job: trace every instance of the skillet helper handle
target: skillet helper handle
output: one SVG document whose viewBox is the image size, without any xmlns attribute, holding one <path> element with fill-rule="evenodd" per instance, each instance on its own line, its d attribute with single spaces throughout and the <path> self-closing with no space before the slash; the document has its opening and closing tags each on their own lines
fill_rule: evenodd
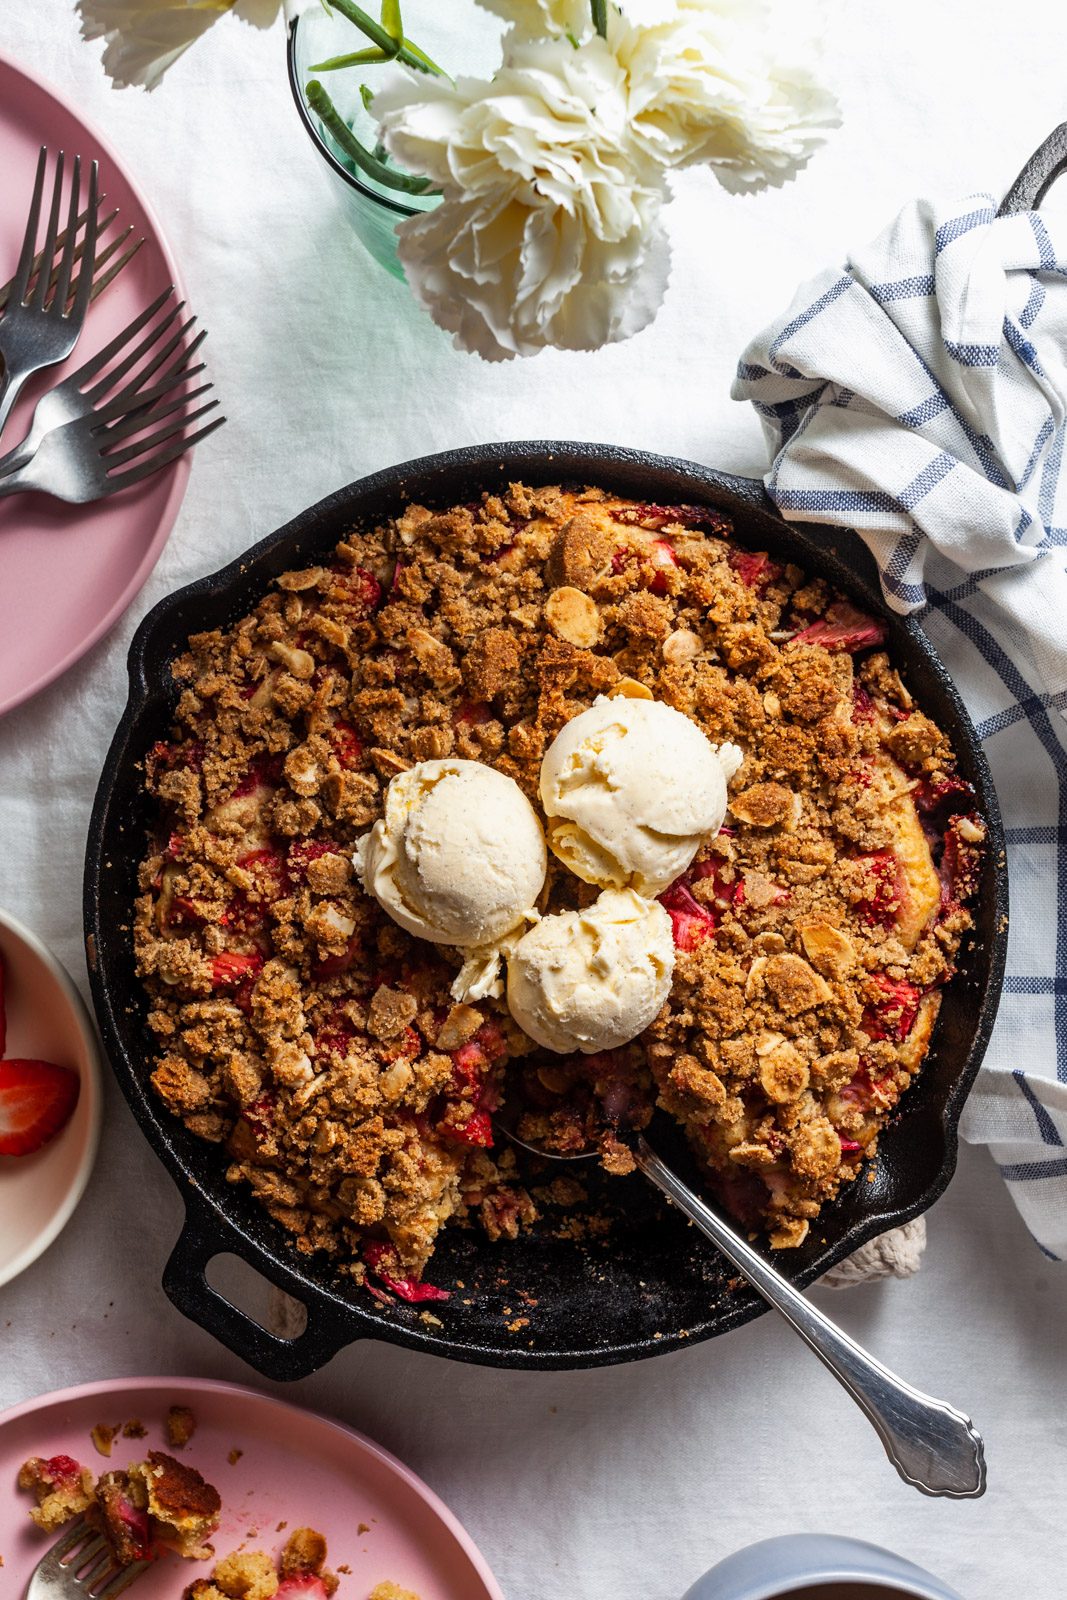
<svg viewBox="0 0 1067 1600">
<path fill-rule="evenodd" d="M 279 1338 L 212 1288 L 205 1275 L 212 1258 L 221 1253 L 234 1253 L 263 1275 L 259 1261 L 250 1261 L 243 1251 L 241 1236 L 223 1223 L 204 1203 L 187 1198 L 184 1225 L 165 1267 L 162 1280 L 164 1290 L 176 1308 L 269 1379 L 286 1382 L 303 1378 L 320 1369 L 357 1336 L 353 1321 L 341 1308 L 335 1316 L 318 1305 L 307 1308 L 308 1320 L 305 1332 L 292 1339 Z M 279 1288 L 299 1296 L 298 1284 L 276 1283 Z"/>
<path fill-rule="evenodd" d="M 1061 123 L 1049 136 L 1031 157 L 1007 192 L 998 210 L 998 216 L 1004 216 L 1023 211 L 1036 210 L 1040 205 L 1052 183 L 1067 169 L 1067 123 Z"/>
<path fill-rule="evenodd" d="M 958 1499 L 979 1497 L 984 1493 L 986 1481 L 983 1441 L 967 1417 L 951 1406 L 907 1385 L 873 1358 L 811 1304 L 693 1192 L 638 1135 L 631 1147 L 639 1169 L 706 1235 L 767 1302 L 786 1319 L 868 1416 L 901 1478 L 924 1494 Z"/>
</svg>

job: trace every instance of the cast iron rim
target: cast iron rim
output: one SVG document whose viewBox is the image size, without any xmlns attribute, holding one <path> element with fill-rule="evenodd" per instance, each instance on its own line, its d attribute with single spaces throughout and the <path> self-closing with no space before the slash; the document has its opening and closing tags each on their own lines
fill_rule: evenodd
<svg viewBox="0 0 1067 1600">
<path fill-rule="evenodd" d="M 183 1194 L 188 1218 L 163 1279 L 169 1296 L 184 1311 L 261 1370 L 281 1380 L 306 1375 L 358 1337 L 371 1337 L 454 1359 L 494 1366 L 547 1370 L 592 1367 L 640 1359 L 715 1337 L 766 1312 L 766 1304 L 746 1290 L 699 1327 L 663 1329 L 661 1337 L 624 1340 L 593 1348 L 523 1350 L 512 1345 L 456 1341 L 447 1328 L 430 1332 L 406 1309 L 383 1311 L 340 1295 L 326 1278 L 282 1248 L 270 1248 L 198 1179 L 177 1141 L 193 1137 L 157 1103 L 138 1071 L 137 1025 L 125 1021 L 140 987 L 108 979 L 130 944 L 127 928 L 124 951 L 112 951 L 112 931 L 102 921 L 101 891 L 110 862 L 105 860 L 110 819 L 108 808 L 119 778 L 170 722 L 156 715 L 164 686 L 149 664 L 154 638 L 176 613 L 254 576 L 261 590 L 270 576 L 337 540 L 336 519 L 361 520 L 357 505 L 375 496 L 442 503 L 434 481 L 469 479 L 588 482 L 635 493 L 624 479 L 652 474 L 673 492 L 669 503 L 702 503 L 773 520 L 767 531 L 806 562 L 890 623 L 890 650 L 906 639 L 951 708 L 957 727 L 949 729 L 989 830 L 983 902 L 990 910 L 984 942 L 968 951 L 958 984 L 979 982 L 980 994 L 969 998 L 966 1045 L 939 1112 L 945 1154 L 939 1171 L 920 1193 L 902 1203 L 875 1205 L 807 1262 L 780 1251 L 775 1262 L 802 1289 L 869 1239 L 920 1215 L 944 1192 L 956 1166 L 959 1116 L 989 1040 L 998 1004 L 1007 944 L 1007 874 L 1000 812 L 985 756 L 952 679 L 916 621 L 887 611 L 878 589 L 873 561 L 858 539 L 839 530 L 784 523 L 759 481 L 715 471 L 698 464 L 618 447 L 562 441 L 523 441 L 468 447 L 410 461 L 355 481 L 306 510 L 225 566 L 166 597 L 144 618 L 129 648 L 130 696 L 105 760 L 89 826 L 84 886 L 84 910 L 90 985 L 104 1042 L 120 1086 L 144 1133 Z M 212 1255 L 231 1250 L 308 1307 L 308 1331 L 295 1341 L 280 1341 L 208 1288 L 202 1270 Z M 818 1228 L 831 1236 L 835 1202 L 824 1209 Z M 314 540 L 313 530 L 333 519 L 335 526 Z M 923 1078 L 911 1092 L 917 1110 Z"/>
</svg>

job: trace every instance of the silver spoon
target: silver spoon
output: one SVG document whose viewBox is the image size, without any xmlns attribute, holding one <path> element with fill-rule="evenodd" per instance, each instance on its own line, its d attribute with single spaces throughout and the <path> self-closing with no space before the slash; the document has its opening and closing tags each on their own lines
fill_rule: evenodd
<svg viewBox="0 0 1067 1600">
<path fill-rule="evenodd" d="M 901 1479 L 925 1494 L 959 1499 L 980 1497 L 986 1490 L 986 1473 L 983 1440 L 965 1414 L 907 1384 L 869 1354 L 808 1301 L 740 1235 L 696 1195 L 651 1148 L 643 1136 L 616 1130 L 616 1135 L 627 1144 L 640 1171 L 712 1241 L 732 1265 L 787 1322 L 834 1375 L 872 1423 Z M 544 1158 L 556 1160 L 590 1159 L 596 1151 L 583 1151 L 561 1156 L 519 1137 L 516 1130 L 523 1111 L 513 1098 L 496 1113 L 496 1125 L 515 1143 Z"/>
</svg>

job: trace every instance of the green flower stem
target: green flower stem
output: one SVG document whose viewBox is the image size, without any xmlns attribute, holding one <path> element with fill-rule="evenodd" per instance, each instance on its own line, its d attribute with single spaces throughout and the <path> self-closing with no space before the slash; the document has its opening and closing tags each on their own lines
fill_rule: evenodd
<svg viewBox="0 0 1067 1600">
<path fill-rule="evenodd" d="M 431 188 L 431 181 L 428 177 L 405 174 L 386 165 L 365 149 L 338 112 L 325 88 L 315 79 L 307 84 L 305 92 L 308 105 L 320 119 L 340 147 L 360 170 L 383 185 L 405 193 L 422 195 L 442 192 Z"/>
<path fill-rule="evenodd" d="M 375 63 L 382 63 L 395 58 L 390 56 L 376 46 L 364 50 L 339 56 L 311 65 L 309 70 L 313 72 L 326 72 L 344 69 L 351 66 Z"/>
<path fill-rule="evenodd" d="M 607 0 L 591 0 L 591 9 L 593 25 L 598 35 L 606 39 L 608 28 L 608 17 Z"/>
<path fill-rule="evenodd" d="M 330 4 L 363 32 L 384 53 L 386 59 L 396 59 L 420 71 L 443 75 L 441 69 L 422 52 L 418 51 L 405 39 L 395 39 L 386 27 L 372 18 L 351 0 L 330 0 Z"/>
</svg>

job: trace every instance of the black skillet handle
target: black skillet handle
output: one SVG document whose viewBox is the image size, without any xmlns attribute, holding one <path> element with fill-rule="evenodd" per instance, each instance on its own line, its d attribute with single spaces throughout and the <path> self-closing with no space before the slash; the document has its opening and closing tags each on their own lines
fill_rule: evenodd
<svg viewBox="0 0 1067 1600">
<path fill-rule="evenodd" d="M 1051 185 L 1060 174 L 1067 170 L 1067 123 L 1061 123 L 1031 157 L 1007 192 L 998 211 L 998 217 L 1022 211 L 1037 209 Z"/>
<path fill-rule="evenodd" d="M 307 1307 L 308 1321 L 304 1332 L 292 1340 L 277 1337 L 213 1289 L 206 1278 L 206 1268 L 219 1253 L 235 1253 L 261 1273 L 261 1262 L 246 1257 L 239 1234 L 224 1226 L 220 1232 L 220 1219 L 202 1201 L 186 1196 L 186 1215 L 182 1230 L 164 1270 L 162 1282 L 164 1290 L 176 1308 L 269 1379 L 292 1382 L 318 1370 L 358 1336 L 358 1323 L 350 1311 L 331 1312 L 320 1303 Z M 270 1282 L 299 1298 L 300 1288 L 297 1282 L 278 1282 L 272 1273 Z"/>
</svg>

